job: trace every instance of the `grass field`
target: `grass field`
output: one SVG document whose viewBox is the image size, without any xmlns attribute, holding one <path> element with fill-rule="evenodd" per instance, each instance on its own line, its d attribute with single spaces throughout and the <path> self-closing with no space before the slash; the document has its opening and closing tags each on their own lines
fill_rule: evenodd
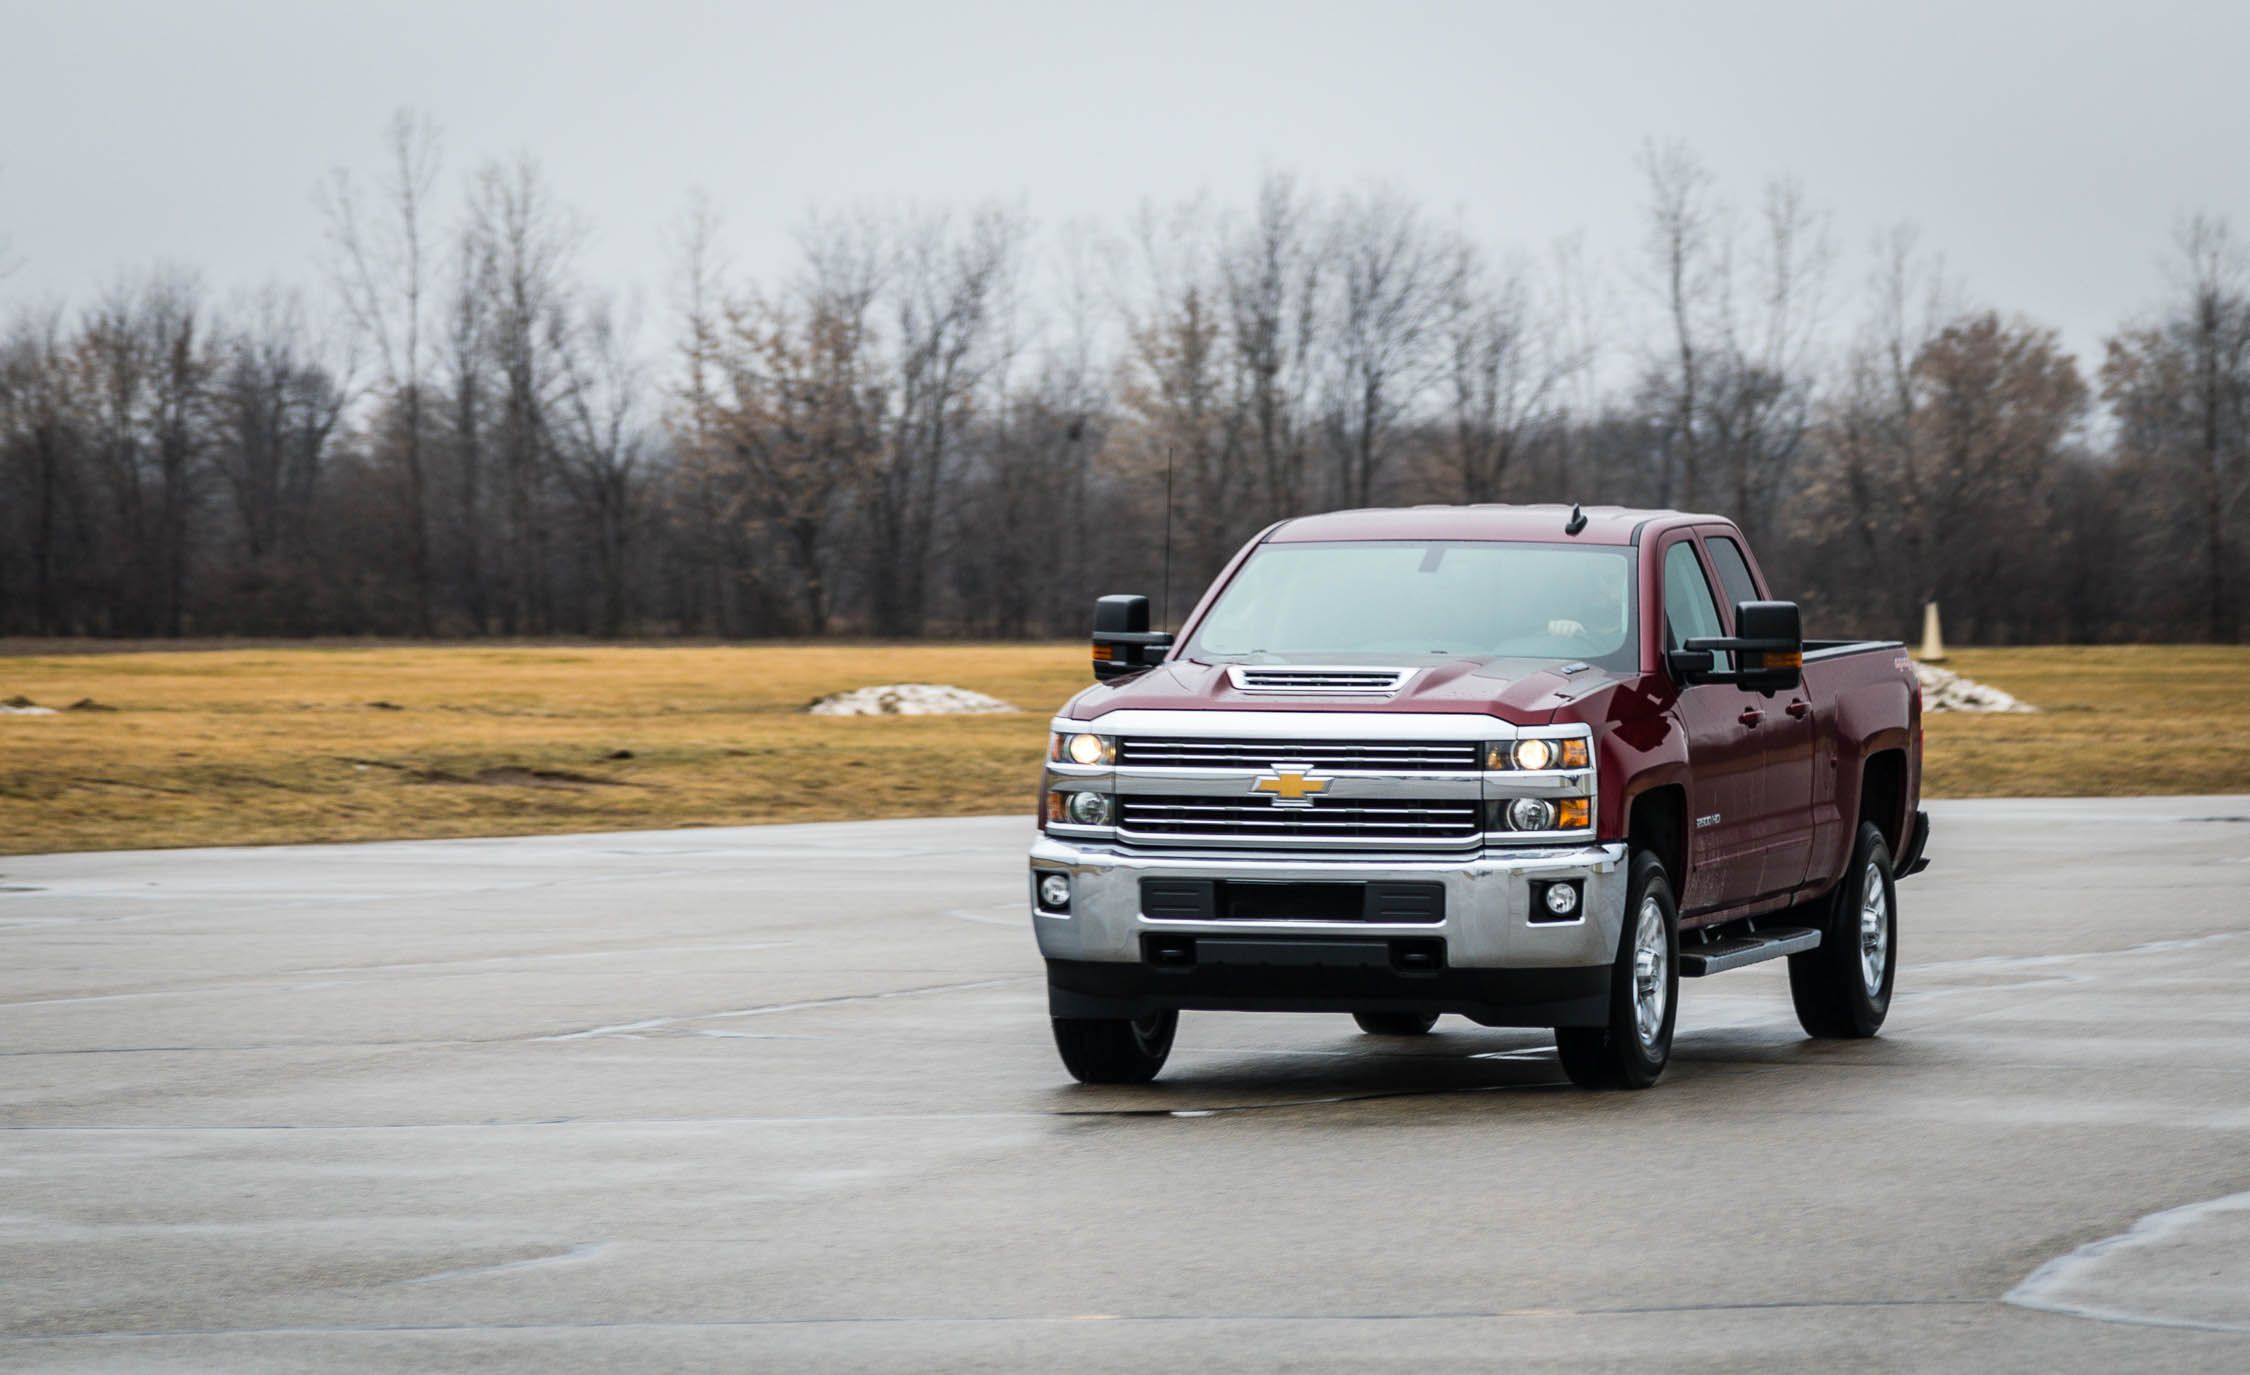
<svg viewBox="0 0 2250 1375">
<path fill-rule="evenodd" d="M 0 654 L 0 696 L 60 708 L 88 698 L 105 708 L 0 718 L 0 853 L 534 833 L 1030 810 L 1048 714 L 1086 679 L 1085 647 L 1076 645 L 927 645 L 290 647 L 146 652 Z M 1959 651 L 1948 665 L 2044 708 L 2037 716 L 1932 716 L 1928 730 L 1927 792 L 1936 797 L 2250 792 L 2250 648 L 2125 647 Z M 813 718 L 800 708 L 828 691 L 901 680 L 954 683 L 1021 705 L 1022 715 L 930 718 Z"/>
</svg>

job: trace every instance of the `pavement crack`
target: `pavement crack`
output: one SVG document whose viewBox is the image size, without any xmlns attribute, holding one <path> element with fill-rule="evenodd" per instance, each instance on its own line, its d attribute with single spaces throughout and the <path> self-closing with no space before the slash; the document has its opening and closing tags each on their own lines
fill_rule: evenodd
<svg viewBox="0 0 2250 1375">
<path fill-rule="evenodd" d="M 1989 1307 L 1991 1299 L 1940 1296 L 1885 1299 L 1820 1299 L 1653 1304 L 1607 1307 L 1545 1307 L 1339 1312 L 1208 1312 L 1024 1314 L 857 1314 L 748 1316 L 666 1319 L 601 1319 L 565 1321 L 314 1324 L 238 1328 L 210 1327 L 0 1334 L 0 1341 L 48 1344 L 76 1341 L 163 1340 L 196 1337 L 237 1337 L 420 1333 L 622 1331 L 879 1326 L 1033 1326 L 1094 1323 L 1135 1325 L 1400 1323 L 1576 1319 L 1714 1312 L 1740 1313 L 1875 1310 L 1927 1307 Z"/>
<path fill-rule="evenodd" d="M 451 1269 L 400 1281 L 404 1284 L 417 1285 L 513 1273 L 589 1259 L 608 1248 L 609 1242 L 578 1243 L 561 1252 L 484 1265 Z"/>
<path fill-rule="evenodd" d="M 533 1037 L 539 1042 L 564 1042 L 612 1036 L 628 1036 L 684 1023 L 768 1015 L 803 1010 L 1010 985 L 1029 981 L 1036 976 L 1011 976 L 988 979 L 759 1005 L 745 1008 L 660 1017 Z"/>
</svg>

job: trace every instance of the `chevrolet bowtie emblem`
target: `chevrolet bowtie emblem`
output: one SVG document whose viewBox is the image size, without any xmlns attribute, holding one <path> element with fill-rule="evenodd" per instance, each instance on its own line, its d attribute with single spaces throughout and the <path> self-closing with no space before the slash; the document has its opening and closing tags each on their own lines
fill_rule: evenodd
<svg viewBox="0 0 2250 1375">
<path fill-rule="evenodd" d="M 1300 766 L 1276 766 L 1274 773 L 1259 777 L 1252 785 L 1252 792 L 1271 794 L 1277 806 L 1311 807 L 1311 795 L 1324 793 L 1330 787 L 1330 780 L 1308 776 L 1308 768 Z"/>
</svg>

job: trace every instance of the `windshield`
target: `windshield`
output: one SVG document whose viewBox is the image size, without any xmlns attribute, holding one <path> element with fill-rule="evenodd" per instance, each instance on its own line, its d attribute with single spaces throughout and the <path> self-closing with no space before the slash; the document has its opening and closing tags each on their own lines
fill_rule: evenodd
<svg viewBox="0 0 2250 1375">
<path fill-rule="evenodd" d="M 1608 667 L 1632 667 L 1631 551 L 1624 547 L 1453 541 L 1269 543 L 1258 548 L 1228 584 L 1182 655 L 1199 660 L 1388 659 L 1404 656 L 1502 657 L 1584 661 Z"/>
</svg>

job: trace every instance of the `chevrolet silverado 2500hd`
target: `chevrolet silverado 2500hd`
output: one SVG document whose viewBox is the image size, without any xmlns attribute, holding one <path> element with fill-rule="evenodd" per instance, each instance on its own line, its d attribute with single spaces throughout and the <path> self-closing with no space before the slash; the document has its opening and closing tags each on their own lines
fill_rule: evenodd
<svg viewBox="0 0 2250 1375">
<path fill-rule="evenodd" d="M 1552 1027 L 1567 1075 L 1584 1087 L 1647 1087 L 1668 1063 L 1680 980 L 1785 956 L 1798 1019 L 1813 1037 L 1871 1037 L 1885 1020 L 1897 963 L 1895 880 L 1923 868 L 1920 690 L 1902 645 L 1802 640 L 1796 605 L 1773 599 L 1745 538 L 1727 519 L 1665 511 L 1493 506 L 1341 512 L 1282 521 L 1236 554 L 1174 636 L 1150 631 L 1145 597 L 1102 597 L 1091 650 L 1096 682 L 1055 717 L 1030 868 L 1033 925 L 1047 965 L 1054 1037 L 1069 1073 L 1086 1082 L 1146 1082 L 1163 1067 L 1182 1009 L 1349 1012 L 1370 1035 L 1419 1035 L 1449 1012 L 1489 1026 Z"/>
</svg>

